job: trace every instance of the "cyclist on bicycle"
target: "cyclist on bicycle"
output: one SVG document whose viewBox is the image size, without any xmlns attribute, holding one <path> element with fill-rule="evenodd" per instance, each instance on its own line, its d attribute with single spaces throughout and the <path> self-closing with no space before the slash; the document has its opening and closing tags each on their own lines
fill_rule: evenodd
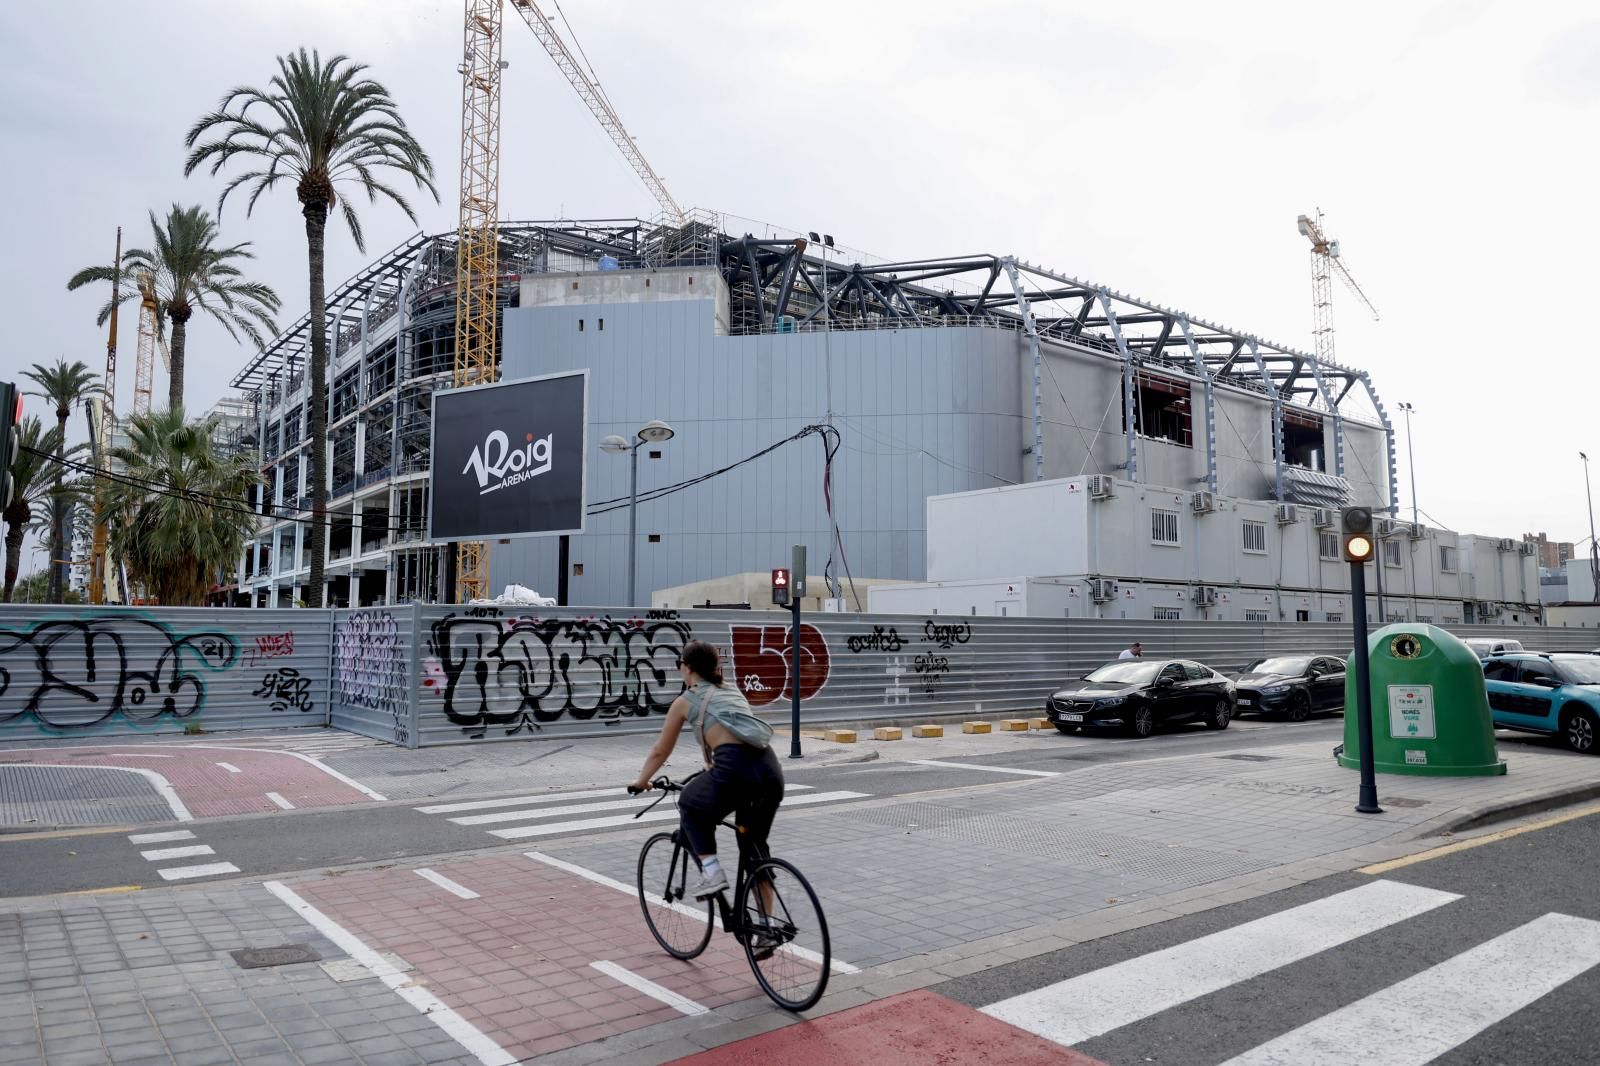
<svg viewBox="0 0 1600 1066">
<path fill-rule="evenodd" d="M 685 722 L 690 723 L 702 748 L 707 772 L 694 777 L 683 789 L 679 801 L 683 830 L 702 867 L 702 880 L 690 890 L 693 898 L 707 899 L 728 888 L 728 881 L 717 856 L 715 829 L 720 820 L 737 811 L 739 831 L 737 842 L 742 855 L 762 854 L 785 788 L 780 762 L 769 744 L 771 729 L 750 713 L 748 703 L 736 687 L 724 683 L 716 647 L 696 639 L 685 646 L 677 665 L 686 690 L 672 702 L 662 728 L 631 790 L 644 791 L 650 789 L 653 776 L 671 755 Z"/>
</svg>

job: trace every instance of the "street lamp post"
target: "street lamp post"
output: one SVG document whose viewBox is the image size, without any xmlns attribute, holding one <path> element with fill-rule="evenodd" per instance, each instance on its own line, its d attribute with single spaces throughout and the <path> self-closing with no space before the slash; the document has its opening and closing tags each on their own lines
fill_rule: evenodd
<svg viewBox="0 0 1600 1066">
<path fill-rule="evenodd" d="M 646 444 L 661 443 L 672 438 L 676 434 L 671 426 L 661 420 L 651 420 L 638 430 L 632 443 L 620 435 L 609 435 L 601 441 L 599 447 L 607 453 L 616 455 L 629 454 L 631 461 L 630 477 L 627 582 L 628 590 L 627 607 L 637 607 L 636 584 L 636 526 L 638 470 L 638 449 Z"/>
<path fill-rule="evenodd" d="M 1588 501 L 1588 512 L 1591 531 L 1591 568 L 1592 598 L 1594 602 L 1600 603 L 1600 541 L 1596 541 L 1594 512 L 1589 473 L 1589 458 L 1585 452 L 1580 451 L 1579 455 L 1584 464 L 1585 472 L 1586 494 Z"/>
<path fill-rule="evenodd" d="M 1405 413 L 1407 434 L 1408 460 L 1413 501 L 1413 525 L 1417 524 L 1419 520 L 1418 516 L 1417 495 L 1411 425 L 1411 416 L 1415 409 L 1413 405 L 1407 402 L 1402 402 L 1398 404 L 1399 409 Z"/>
</svg>

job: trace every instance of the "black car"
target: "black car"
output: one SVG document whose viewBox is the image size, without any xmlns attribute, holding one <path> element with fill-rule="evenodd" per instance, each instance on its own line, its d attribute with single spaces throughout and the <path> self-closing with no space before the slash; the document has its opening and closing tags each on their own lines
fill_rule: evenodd
<svg viewBox="0 0 1600 1066">
<path fill-rule="evenodd" d="M 1064 734 L 1084 729 L 1124 729 L 1136 737 L 1149 737 L 1161 723 L 1201 720 L 1211 729 L 1226 729 L 1233 713 L 1231 686 L 1226 677 L 1197 662 L 1182 660 L 1126 660 L 1107 664 L 1080 679 L 1061 685 L 1045 702 L 1048 719 Z"/>
<path fill-rule="evenodd" d="M 1254 712 L 1287 716 L 1292 721 L 1305 721 L 1313 712 L 1343 712 L 1346 667 L 1345 660 L 1333 656 L 1289 655 L 1268 657 L 1254 661 L 1234 678 L 1235 707 L 1239 713 Z"/>
</svg>

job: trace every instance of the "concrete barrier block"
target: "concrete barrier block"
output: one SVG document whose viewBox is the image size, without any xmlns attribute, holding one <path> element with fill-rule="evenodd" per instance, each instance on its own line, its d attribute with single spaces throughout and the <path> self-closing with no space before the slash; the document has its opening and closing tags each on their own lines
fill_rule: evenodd
<svg viewBox="0 0 1600 1066">
<path fill-rule="evenodd" d="M 1001 731 L 1025 731 L 1029 729 L 1029 722 L 1025 719 L 1005 719 L 1000 721 L 999 726 Z"/>
<path fill-rule="evenodd" d="M 856 731 L 847 729 L 829 729 L 824 732 L 824 739 L 831 742 L 842 743 L 855 743 L 857 739 L 857 735 Z"/>
<path fill-rule="evenodd" d="M 897 741 L 902 739 L 903 735 L 902 730 L 898 727 L 875 727 L 873 735 L 875 740 L 880 741 Z"/>
<path fill-rule="evenodd" d="M 985 721 L 970 721 L 962 723 L 962 732 L 965 734 L 987 734 L 992 732 L 992 724 Z"/>
<path fill-rule="evenodd" d="M 913 737 L 918 738 L 938 738 L 944 736 L 944 731 L 943 726 L 932 724 L 923 724 L 914 726 L 912 732 Z"/>
<path fill-rule="evenodd" d="M 1029 720 L 1030 728 L 1036 730 L 1048 730 L 1053 728 L 1053 724 L 1048 718 L 1038 717 Z"/>
</svg>

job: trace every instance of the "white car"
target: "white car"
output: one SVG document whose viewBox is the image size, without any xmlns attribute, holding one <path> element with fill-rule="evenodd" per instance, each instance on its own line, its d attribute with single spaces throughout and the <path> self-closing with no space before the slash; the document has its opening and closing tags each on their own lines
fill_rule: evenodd
<svg viewBox="0 0 1600 1066">
<path fill-rule="evenodd" d="M 1463 641 L 1482 661 L 1494 655 L 1520 653 L 1526 651 L 1520 641 L 1512 639 L 1502 640 L 1472 638 Z"/>
</svg>

